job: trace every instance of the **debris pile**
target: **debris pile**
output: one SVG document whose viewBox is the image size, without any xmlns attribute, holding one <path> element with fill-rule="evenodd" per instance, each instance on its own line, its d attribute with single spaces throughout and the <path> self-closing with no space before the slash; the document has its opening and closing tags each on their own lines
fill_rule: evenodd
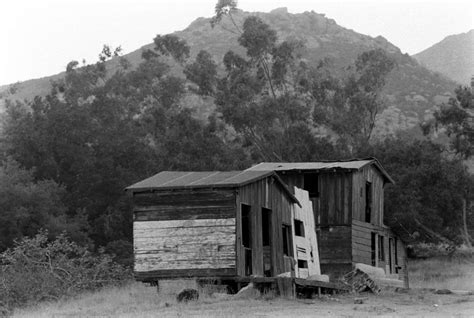
<svg viewBox="0 0 474 318">
<path fill-rule="evenodd" d="M 380 293 L 381 289 L 369 275 L 361 270 L 357 268 L 348 273 L 343 276 L 343 282 L 348 285 L 351 286 L 353 291 L 357 292 L 361 292 L 369 290 L 376 294 Z"/>
</svg>

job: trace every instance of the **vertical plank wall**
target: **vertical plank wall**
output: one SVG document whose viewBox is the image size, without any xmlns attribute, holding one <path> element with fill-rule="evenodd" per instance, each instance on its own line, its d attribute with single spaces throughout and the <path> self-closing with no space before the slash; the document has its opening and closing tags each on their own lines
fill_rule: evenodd
<svg viewBox="0 0 474 318">
<path fill-rule="evenodd" d="M 271 177 L 269 177 L 246 185 L 239 188 L 237 204 L 237 219 L 240 220 L 241 210 L 241 204 L 245 204 L 251 206 L 252 249 L 252 265 L 253 275 L 264 276 L 263 263 L 263 240 L 261 228 L 262 228 L 262 215 L 261 211 L 262 207 L 271 210 L 271 222 L 272 226 L 271 235 L 272 241 L 271 245 L 272 265 L 274 271 L 274 275 L 285 272 L 285 267 L 283 251 L 282 224 L 292 225 L 291 214 L 291 207 L 293 203 L 289 200 L 288 195 L 282 190 L 280 185 Z M 239 276 L 244 276 L 244 269 L 243 250 L 241 242 L 241 236 L 240 221 L 238 221 L 237 228 L 238 233 L 237 244 L 237 258 L 239 262 L 237 272 Z"/>
<path fill-rule="evenodd" d="M 352 191 L 353 201 L 353 216 L 352 218 L 360 221 L 365 222 L 366 196 L 365 189 L 367 181 L 372 183 L 372 204 L 371 223 L 376 225 L 383 226 L 384 189 L 384 179 L 373 165 L 368 165 L 358 171 L 353 173 L 353 187 Z"/>
<path fill-rule="evenodd" d="M 135 275 L 138 280 L 151 280 L 161 278 L 166 278 L 196 276 L 204 277 L 209 276 L 226 276 L 235 275 L 236 271 L 235 230 L 236 226 L 235 211 L 235 193 L 231 190 L 220 190 L 203 189 L 194 191 L 188 190 L 155 192 L 151 193 L 134 193 L 134 255 L 135 259 L 134 268 Z"/>
</svg>

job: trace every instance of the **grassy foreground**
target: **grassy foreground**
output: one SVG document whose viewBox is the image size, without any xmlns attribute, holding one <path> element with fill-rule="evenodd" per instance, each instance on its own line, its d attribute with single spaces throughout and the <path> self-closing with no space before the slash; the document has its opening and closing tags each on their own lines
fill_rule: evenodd
<svg viewBox="0 0 474 318">
<path fill-rule="evenodd" d="M 432 288 L 441 289 L 464 290 L 474 291 L 474 257 L 450 260 L 446 257 L 439 257 L 422 260 L 409 261 L 409 282 L 411 288 Z"/>
<path fill-rule="evenodd" d="M 156 317 L 309 317 L 316 315 L 330 317 L 403 316 L 421 316 L 440 317 L 451 316 L 470 317 L 474 316 L 474 296 L 440 295 L 419 288 L 442 288 L 474 290 L 474 265 L 467 263 L 460 263 L 439 259 L 415 261 L 410 263 L 411 273 L 410 279 L 413 289 L 404 293 L 385 291 L 378 295 L 367 294 L 357 295 L 349 294 L 323 297 L 319 299 L 301 300 L 287 300 L 266 295 L 256 299 L 236 299 L 232 297 L 201 296 L 199 301 L 186 304 L 178 304 L 169 286 L 163 285 L 159 294 L 154 288 L 133 281 L 122 287 L 108 288 L 95 292 L 82 294 L 72 299 L 46 303 L 14 311 L 14 317 Z M 172 287 L 176 290 L 185 287 L 185 282 L 175 280 Z M 363 298 L 363 304 L 354 304 L 354 298 Z"/>
</svg>

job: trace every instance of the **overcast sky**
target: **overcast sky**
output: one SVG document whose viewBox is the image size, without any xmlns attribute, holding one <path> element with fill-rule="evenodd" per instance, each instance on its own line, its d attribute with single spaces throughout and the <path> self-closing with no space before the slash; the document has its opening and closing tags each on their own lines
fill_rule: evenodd
<svg viewBox="0 0 474 318">
<path fill-rule="evenodd" d="M 104 43 L 113 46 L 121 45 L 125 53 L 135 50 L 148 43 L 158 34 L 164 34 L 183 29 L 198 17 L 211 17 L 217 0 L 39 0 L 8 0 L 0 4 L 0 38 L 2 42 L 0 52 L 0 85 L 51 75 L 63 71 L 68 62 L 72 60 L 95 62 Z M 267 12 L 279 7 L 287 7 L 290 13 L 298 13 L 313 10 L 335 20 L 340 25 L 364 34 L 375 36 L 382 35 L 404 52 L 415 54 L 438 42 L 448 35 L 463 33 L 474 28 L 474 0 L 405 0 L 401 1 L 379 0 L 240 0 L 237 6 L 246 11 L 260 11 Z"/>
</svg>

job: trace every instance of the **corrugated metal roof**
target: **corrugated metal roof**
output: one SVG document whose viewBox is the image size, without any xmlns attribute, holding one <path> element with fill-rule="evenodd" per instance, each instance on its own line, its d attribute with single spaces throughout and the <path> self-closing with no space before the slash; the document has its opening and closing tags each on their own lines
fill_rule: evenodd
<svg viewBox="0 0 474 318">
<path fill-rule="evenodd" d="M 231 188 L 245 185 L 252 182 L 272 175 L 292 200 L 298 204 L 300 204 L 282 180 L 272 171 L 253 171 L 245 170 L 243 171 L 208 171 L 202 172 L 180 171 L 164 171 L 134 184 L 126 188 L 126 190 L 139 191 L 175 189 L 188 189 L 214 187 Z"/>
<path fill-rule="evenodd" d="M 276 162 L 263 162 L 256 165 L 246 170 L 249 171 L 270 171 L 268 170 L 277 171 L 300 170 L 313 170 L 336 169 L 344 169 L 357 170 L 370 163 L 374 160 L 361 160 L 359 161 L 335 162 L 298 162 L 294 163 Z"/>
<path fill-rule="evenodd" d="M 125 188 L 128 190 L 178 188 L 185 187 L 192 188 L 212 186 L 221 187 L 228 187 L 241 186 L 254 180 L 263 178 L 273 173 L 270 171 L 227 171 L 223 172 L 219 171 L 206 171 L 202 172 L 182 171 L 164 171 Z"/>
<path fill-rule="evenodd" d="M 345 161 L 317 162 L 263 162 L 247 169 L 247 171 L 287 171 L 310 170 L 316 171 L 333 170 L 358 170 L 369 164 L 374 164 L 388 182 L 394 183 L 393 179 L 388 174 L 376 158 L 368 158 L 366 159 L 357 159 Z"/>
</svg>

